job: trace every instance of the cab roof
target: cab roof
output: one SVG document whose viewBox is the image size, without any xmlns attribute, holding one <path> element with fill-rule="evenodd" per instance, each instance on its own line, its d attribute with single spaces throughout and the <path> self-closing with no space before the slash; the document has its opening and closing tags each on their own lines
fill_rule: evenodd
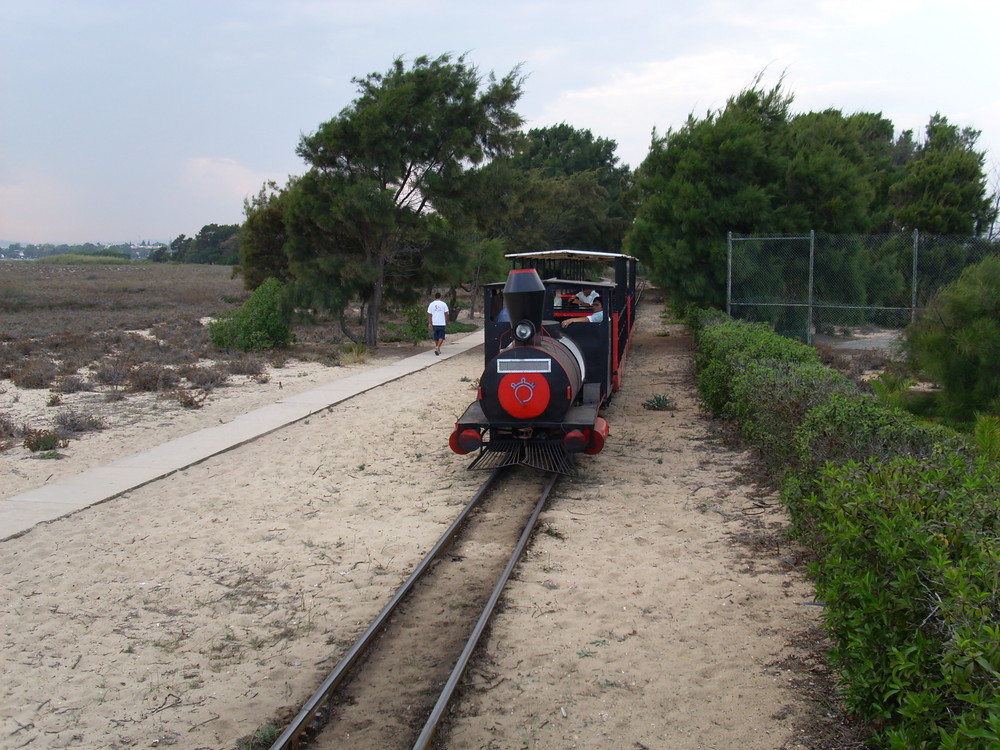
<svg viewBox="0 0 1000 750">
<path fill-rule="evenodd" d="M 521 253 L 509 253 L 504 256 L 511 259 L 527 258 L 570 259 L 584 261 L 608 261 L 623 258 L 629 260 L 638 260 L 632 256 L 620 253 L 604 251 L 591 251 L 567 249 L 552 250 Z"/>
</svg>

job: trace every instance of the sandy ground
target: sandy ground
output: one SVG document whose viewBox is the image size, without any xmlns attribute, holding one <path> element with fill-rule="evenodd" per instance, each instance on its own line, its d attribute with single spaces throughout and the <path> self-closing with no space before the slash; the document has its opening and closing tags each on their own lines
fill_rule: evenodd
<svg viewBox="0 0 1000 750">
<path fill-rule="evenodd" d="M 0 748 L 113 748 L 140 747 L 227 748 L 268 721 L 294 713 L 435 541 L 483 477 L 446 448 L 452 422 L 473 397 L 482 359 L 473 351 L 370 392 L 159 481 L 0 543 L 0 665 Z M 662 324 L 657 307 L 644 306 L 623 389 L 605 413 L 613 431 L 603 454 L 583 460 L 579 477 L 562 481 L 494 626 L 444 738 L 450 748 L 802 748 L 799 726 L 817 710 L 793 684 L 802 676 L 783 666 L 804 658 L 798 638 L 820 614 L 793 554 L 743 544 L 753 538 L 773 546 L 784 515 L 742 478 L 749 456 L 725 447 L 698 406 L 692 380 L 690 342 L 680 326 Z M 234 416 L 288 393 L 358 371 L 347 368 L 305 373 L 263 385 L 247 384 L 200 410 L 160 409 L 73 442 L 60 462 L 3 454 L 3 497 Z M 672 397 L 676 410 L 650 411 L 641 405 L 656 394 Z"/>
</svg>

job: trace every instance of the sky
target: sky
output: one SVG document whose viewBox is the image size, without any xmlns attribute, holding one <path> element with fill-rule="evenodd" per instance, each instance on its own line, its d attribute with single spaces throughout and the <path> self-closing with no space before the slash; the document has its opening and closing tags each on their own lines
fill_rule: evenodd
<svg viewBox="0 0 1000 750">
<path fill-rule="evenodd" d="M 702 118 L 760 78 L 768 89 L 779 83 L 793 98 L 793 114 L 835 108 L 846 114 L 877 111 L 921 140 L 930 117 L 939 112 L 953 124 L 982 131 L 978 146 L 987 153 L 991 190 L 995 190 L 994 153 L 1000 158 L 1000 93 L 993 50 L 1000 25 L 1000 4 L 976 0 L 516 0 L 424 0 L 420 3 L 391 0 L 0 0 L 0 242 L 75 244 L 168 241 L 182 234 L 193 237 L 204 225 L 242 223 L 244 200 L 271 179 L 281 185 L 307 168 L 295 152 L 299 140 L 352 104 L 359 91 L 352 79 L 388 70 L 396 58 L 461 54 L 484 75 L 502 76 L 518 66 L 525 79 L 517 109 L 528 129 L 565 123 L 617 143 L 620 162 L 636 168 L 648 153 L 652 135 L 681 127 L 690 114 Z"/>
</svg>

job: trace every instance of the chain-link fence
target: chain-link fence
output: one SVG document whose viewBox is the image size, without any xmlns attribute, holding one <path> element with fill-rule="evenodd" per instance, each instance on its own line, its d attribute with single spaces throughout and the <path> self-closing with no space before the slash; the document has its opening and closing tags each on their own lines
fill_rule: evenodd
<svg viewBox="0 0 1000 750">
<path fill-rule="evenodd" d="M 814 333 L 842 333 L 873 328 L 901 328 L 906 326 L 939 288 L 957 278 L 966 267 L 998 252 L 998 247 L 986 239 L 932 235 L 915 231 L 911 234 L 856 235 L 828 235 L 811 232 L 807 235 L 765 237 L 728 234 L 727 312 L 735 318 L 771 323 L 777 332 L 811 343 Z"/>
</svg>

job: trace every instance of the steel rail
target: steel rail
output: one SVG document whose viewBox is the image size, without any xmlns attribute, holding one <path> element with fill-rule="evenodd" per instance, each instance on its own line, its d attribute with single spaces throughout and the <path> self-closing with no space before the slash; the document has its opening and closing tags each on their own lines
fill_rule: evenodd
<svg viewBox="0 0 1000 750">
<path fill-rule="evenodd" d="M 430 745 L 441 719 L 466 668 L 474 650 L 494 611 L 504 588 L 527 546 L 538 519 L 547 502 L 550 493 L 560 475 L 553 472 L 520 536 L 518 543 L 496 585 L 463 651 L 441 693 L 439 698 L 414 745 L 412 750 L 426 750 Z"/>
<path fill-rule="evenodd" d="M 342 660 L 305 704 L 296 716 L 271 746 L 269 750 L 286 750 L 298 747 L 298 740 L 321 709 L 331 694 L 342 682 L 350 670 L 386 625 L 394 611 L 430 566 L 450 543 L 474 508 L 503 470 L 502 466 L 491 473 L 459 515 L 409 577 L 364 633 L 346 653 Z"/>
</svg>

